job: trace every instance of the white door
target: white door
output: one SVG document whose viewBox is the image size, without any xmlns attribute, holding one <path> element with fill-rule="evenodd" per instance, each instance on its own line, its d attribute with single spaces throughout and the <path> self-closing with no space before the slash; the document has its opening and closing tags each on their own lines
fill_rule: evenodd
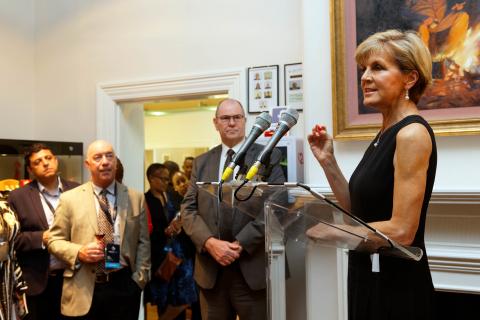
<svg viewBox="0 0 480 320">
<path fill-rule="evenodd" d="M 142 103 L 129 103 L 118 106 L 117 133 L 117 154 L 123 164 L 124 170 L 124 174 L 123 183 L 129 187 L 143 193 L 144 191 L 144 152 L 145 148 L 144 137 L 144 111 Z"/>
</svg>

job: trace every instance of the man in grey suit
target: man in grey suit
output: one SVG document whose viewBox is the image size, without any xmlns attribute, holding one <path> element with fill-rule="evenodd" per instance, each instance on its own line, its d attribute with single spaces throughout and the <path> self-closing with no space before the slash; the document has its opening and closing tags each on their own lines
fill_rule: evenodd
<svg viewBox="0 0 480 320">
<path fill-rule="evenodd" d="M 89 146 L 85 163 L 91 174 L 91 181 L 63 194 L 56 212 L 47 247 L 51 253 L 66 263 L 61 304 L 62 314 L 79 319 L 138 319 L 141 291 L 149 279 L 150 265 L 150 243 L 144 205 L 144 196 L 115 181 L 116 158 L 112 145 L 106 141 L 98 140 Z"/>
<path fill-rule="evenodd" d="M 200 288 L 200 300 L 203 320 L 217 320 L 234 319 L 237 315 L 243 320 L 266 319 L 266 289 L 264 234 L 264 225 L 261 212 L 256 219 L 240 212 L 236 212 L 232 215 L 217 215 L 215 200 L 201 193 L 196 185 L 196 181 L 218 181 L 230 151 L 238 152 L 245 138 L 245 115 L 241 102 L 227 98 L 219 103 L 213 123 L 220 135 L 222 144 L 195 159 L 190 185 L 182 205 L 183 228 L 195 244 L 197 251 L 195 265 L 195 279 Z M 279 165 L 280 153 L 277 149 L 273 151 L 270 163 L 271 169 L 267 182 L 284 182 L 285 178 Z M 246 154 L 245 163 L 248 166 L 252 165 L 257 154 L 262 150 L 262 146 L 254 144 Z"/>
</svg>

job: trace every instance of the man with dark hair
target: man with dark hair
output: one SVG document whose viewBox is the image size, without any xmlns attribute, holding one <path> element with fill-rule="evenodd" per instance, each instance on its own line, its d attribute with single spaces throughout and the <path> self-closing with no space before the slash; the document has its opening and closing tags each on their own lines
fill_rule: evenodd
<svg viewBox="0 0 480 320">
<path fill-rule="evenodd" d="M 185 158 L 182 167 L 183 171 L 189 180 L 191 179 L 191 175 L 193 166 L 194 157 L 193 157 L 190 156 Z"/>
<path fill-rule="evenodd" d="M 34 180 L 30 183 L 19 189 L 12 191 L 8 199 L 10 206 L 17 214 L 20 224 L 21 230 L 18 235 L 15 244 L 18 260 L 23 272 L 24 277 L 28 285 L 27 296 L 27 302 L 29 310 L 29 314 L 26 319 L 58 319 L 60 315 L 60 301 L 62 289 L 64 264 L 49 254 L 46 247 L 49 237 L 49 231 L 54 219 L 54 212 L 59 202 L 60 193 L 78 186 L 77 182 L 67 181 L 58 177 L 58 160 L 48 146 L 39 143 L 31 146 L 25 155 L 25 162 L 27 169 Z"/>
<path fill-rule="evenodd" d="M 147 168 L 146 175 L 148 180 L 150 180 L 150 179 L 154 173 L 158 170 L 164 169 L 168 170 L 168 168 L 163 164 L 157 163 L 153 163 Z"/>
<path fill-rule="evenodd" d="M 238 152 L 245 138 L 245 114 L 240 102 L 233 99 L 225 99 L 219 103 L 213 122 L 220 135 L 222 144 L 194 159 L 190 185 L 182 205 L 183 228 L 191 238 L 197 250 L 195 265 L 195 278 L 200 288 L 200 301 L 203 320 L 224 319 L 234 319 L 237 314 L 241 320 L 262 320 L 266 318 L 266 275 L 263 213 L 259 213 L 258 219 L 236 211 L 225 214 L 216 210 L 217 205 L 216 200 L 199 192 L 196 182 L 201 181 L 207 182 L 218 181 L 224 169 L 224 164 L 228 164 L 234 153 Z M 285 178 L 279 163 L 281 155 L 279 150 L 275 149 L 270 159 L 271 171 L 270 175 L 264 178 L 269 182 L 284 182 Z M 264 147 L 254 143 L 245 156 L 245 165 L 252 166 L 256 156 Z M 261 175 L 266 174 L 262 169 Z"/>
<path fill-rule="evenodd" d="M 116 158 L 117 162 L 117 166 L 115 174 L 115 180 L 121 183 L 123 182 L 124 172 L 124 168 L 122 163 L 118 157 Z"/>
</svg>

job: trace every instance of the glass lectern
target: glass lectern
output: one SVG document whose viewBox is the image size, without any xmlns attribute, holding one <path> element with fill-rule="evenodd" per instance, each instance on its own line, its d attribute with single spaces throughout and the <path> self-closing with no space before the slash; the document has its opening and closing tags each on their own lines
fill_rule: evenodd
<svg viewBox="0 0 480 320">
<path fill-rule="evenodd" d="M 240 212 L 265 223 L 265 239 L 268 304 L 268 319 L 275 320 L 296 319 L 306 319 L 305 292 L 305 247 L 319 251 L 324 246 L 367 252 L 373 255 L 389 255 L 407 259 L 420 260 L 423 254 L 421 248 L 401 246 L 344 210 L 330 199 L 304 185 L 293 183 L 287 183 L 280 185 L 270 185 L 266 183 L 250 183 L 243 185 L 239 182 L 222 184 L 220 193 L 219 183 L 198 183 L 200 193 L 206 193 L 206 197 L 212 197 L 212 203 L 216 203 L 218 212 L 220 217 L 236 212 Z"/>
</svg>

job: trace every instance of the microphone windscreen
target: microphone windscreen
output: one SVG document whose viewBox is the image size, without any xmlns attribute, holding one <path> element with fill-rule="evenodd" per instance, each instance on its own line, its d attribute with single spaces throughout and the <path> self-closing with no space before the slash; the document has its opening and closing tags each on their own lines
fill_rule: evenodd
<svg viewBox="0 0 480 320">
<path fill-rule="evenodd" d="M 271 115 L 267 112 L 263 112 L 256 118 L 255 122 L 255 126 L 256 125 L 263 131 L 264 131 L 269 128 L 269 127 L 271 123 L 272 119 Z"/>
<path fill-rule="evenodd" d="M 282 113 L 280 118 L 280 122 L 284 122 L 289 128 L 293 127 L 297 122 L 299 115 L 297 110 L 295 109 L 288 108 Z"/>
</svg>

